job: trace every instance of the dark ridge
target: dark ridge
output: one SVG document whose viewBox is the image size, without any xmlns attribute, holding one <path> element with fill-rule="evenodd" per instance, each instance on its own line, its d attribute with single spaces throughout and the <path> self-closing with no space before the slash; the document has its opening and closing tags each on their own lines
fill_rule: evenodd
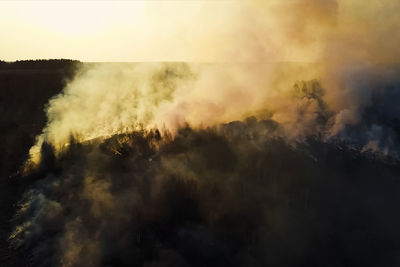
<svg viewBox="0 0 400 267">
<path fill-rule="evenodd" d="M 15 69 L 19 70 L 24 69 L 66 69 L 71 67 L 72 65 L 77 64 L 81 64 L 81 62 L 77 60 L 65 59 L 37 59 L 35 60 L 19 60 L 11 62 L 4 61 L 0 60 L 0 69 L 10 70 L 11 69 Z"/>
<path fill-rule="evenodd" d="M 280 138 L 268 138 L 256 132 L 265 132 L 265 127 L 275 128 L 273 124 L 249 119 L 245 122 L 238 122 L 221 131 L 213 129 L 194 130 L 189 127 L 181 129 L 175 138 L 161 137 L 158 131 L 144 131 L 110 137 L 104 142 L 100 140 L 85 144 L 73 144 L 55 160 L 51 146 L 44 145 L 40 177 L 36 178 L 33 200 L 26 212 L 19 220 L 32 222 L 23 246 L 31 256 L 31 265 L 58 266 L 63 252 L 63 232 L 73 224 L 75 236 L 71 242 L 72 247 L 87 244 L 72 260 L 76 265 L 95 266 L 396 266 L 398 262 L 397 253 L 400 248 L 400 219 L 397 208 L 400 198 L 400 164 L 383 162 L 350 149 L 346 144 L 326 143 L 314 138 L 295 146 Z M 95 250 L 89 248 L 90 240 L 96 240 Z M 110 196 L 111 202 L 104 201 L 104 196 Z M 239 129 L 232 135 L 232 127 Z"/>
</svg>

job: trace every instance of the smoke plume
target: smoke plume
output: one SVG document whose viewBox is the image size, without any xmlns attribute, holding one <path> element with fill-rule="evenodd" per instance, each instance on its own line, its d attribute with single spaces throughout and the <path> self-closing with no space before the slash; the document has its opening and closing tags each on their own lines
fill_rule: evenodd
<svg viewBox="0 0 400 267">
<path fill-rule="evenodd" d="M 241 9 L 231 9 L 223 23 L 231 34 L 223 35 L 223 47 L 204 37 L 199 39 L 198 48 L 235 58 L 230 62 L 208 63 L 119 63 L 85 64 L 61 93 L 50 100 L 46 108 L 48 123 L 32 148 L 24 170 L 28 178 L 36 177 L 37 182 L 26 194 L 16 218 L 17 226 L 11 238 L 14 245 L 31 250 L 34 265 L 53 266 L 293 266 L 345 266 L 392 266 L 398 264 L 399 232 L 395 225 L 400 221 L 394 206 L 380 199 L 388 184 L 394 190 L 386 193 L 392 204 L 399 200 L 396 194 L 400 135 L 400 67 L 395 63 L 400 54 L 398 43 L 400 22 L 396 13 L 400 8 L 398 1 L 373 1 L 295 0 L 291 1 L 252 1 L 235 4 Z M 339 257 L 335 253 L 336 246 L 344 247 Z M 211 36 L 212 29 L 206 29 L 203 36 Z M 363 255 L 373 255 L 368 261 Z"/>
</svg>

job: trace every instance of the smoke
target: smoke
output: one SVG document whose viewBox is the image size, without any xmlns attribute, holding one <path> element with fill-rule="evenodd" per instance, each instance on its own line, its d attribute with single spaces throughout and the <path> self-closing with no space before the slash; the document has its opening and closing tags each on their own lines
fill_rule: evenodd
<svg viewBox="0 0 400 267">
<path fill-rule="evenodd" d="M 368 159 L 362 153 L 339 150 L 335 145 L 314 141 L 302 144 L 295 148 L 279 137 L 280 126 L 272 120 L 257 120 L 253 117 L 243 122 L 234 122 L 203 130 L 184 128 L 177 131 L 174 137 L 154 130 L 115 135 L 104 140 L 95 139 L 83 145 L 74 142 L 53 161 L 47 159 L 54 157 L 52 149 L 43 149 L 40 181 L 25 195 L 17 221 L 21 223 L 13 234 L 13 244 L 32 252 L 31 263 L 35 266 L 107 266 L 111 265 L 156 266 L 264 266 L 272 265 L 291 266 L 311 261 L 320 265 L 334 258 L 339 265 L 349 262 L 348 254 L 354 266 L 364 266 L 370 264 L 382 265 L 387 258 L 388 266 L 397 264 L 395 256 L 385 247 L 392 247 L 400 235 L 397 226 L 399 219 L 395 214 L 398 199 L 396 177 L 399 171 L 398 166 Z M 376 201 L 384 193 L 391 201 Z M 337 246 L 343 246 L 344 253 L 337 254 Z M 383 246 L 376 248 L 374 244 L 381 241 Z M 360 230 L 370 242 L 360 237 Z M 353 246 L 344 246 L 352 242 Z"/>
<path fill-rule="evenodd" d="M 198 44 L 198 51 L 210 51 L 209 44 L 213 45 L 214 53 L 222 53 L 235 60 L 229 63 L 209 64 L 190 63 L 174 64 L 108 64 L 86 65 L 72 82 L 65 88 L 63 93 L 50 101 L 47 109 L 48 124 L 31 151 L 31 160 L 37 163 L 42 141 L 50 142 L 58 150 L 67 144 L 71 134 L 79 141 L 126 132 L 140 128 L 165 127 L 173 131 L 187 122 L 193 127 L 214 125 L 244 118 L 253 115 L 262 118 L 272 114 L 273 119 L 286 126 L 288 135 L 294 138 L 303 138 L 310 133 L 317 132 L 329 139 L 337 136 L 346 137 L 347 127 L 365 124 L 365 110 L 376 104 L 375 99 L 380 91 L 386 91 L 388 86 L 398 86 L 398 67 L 392 64 L 399 55 L 397 35 L 393 34 L 400 26 L 400 22 L 394 13 L 399 7 L 397 1 L 386 1 L 384 6 L 379 0 L 366 3 L 355 0 L 349 1 L 319 0 L 258 1 L 222 3 L 214 8 L 228 7 L 222 19 L 208 21 Z M 302 87 L 301 82 L 316 80 L 322 89 L 316 94 L 309 88 L 300 95 L 292 87 Z M 218 29 L 225 28 L 228 33 L 222 34 L 220 46 L 212 42 L 214 25 L 218 21 Z M 189 31 L 192 24 L 197 22 L 207 10 L 203 7 L 181 34 Z M 368 122 L 367 131 L 372 132 L 373 125 L 386 128 L 381 122 Z M 312 61 L 315 63 L 271 63 L 281 61 Z M 330 124 L 321 125 L 321 112 Z M 387 152 L 389 144 L 380 144 Z M 375 140 L 366 140 L 364 145 L 370 142 L 382 142 Z M 162 9 L 157 14 L 163 19 Z M 228 44 L 230 52 L 224 49 Z"/>
<path fill-rule="evenodd" d="M 14 244 L 31 250 L 34 264 L 72 266 L 133 265 L 140 266 L 259 266 L 305 264 L 324 264 L 326 259 L 342 267 L 351 257 L 353 265 L 396 265 L 398 230 L 394 226 L 399 220 L 393 217 L 394 207 L 368 201 L 368 197 L 380 198 L 386 189 L 377 185 L 375 177 L 383 177 L 385 184 L 397 188 L 394 181 L 398 173 L 399 133 L 400 67 L 393 62 L 399 57 L 398 35 L 394 34 L 400 25 L 395 12 L 400 6 L 396 1 L 369 1 L 296 0 L 292 1 L 251 1 L 237 5 L 243 8 L 241 14 L 233 12 L 223 24 L 235 35 L 224 35 L 223 48 L 207 38 L 199 39 L 198 47 L 235 59 L 224 63 L 122 63 L 86 64 L 60 94 L 51 99 L 46 108 L 48 123 L 30 151 L 30 159 L 25 166 L 26 174 L 38 177 L 38 182 L 26 195 L 17 218 L 19 225 L 11 236 Z M 394 250 L 387 251 L 360 242 L 360 234 L 355 229 L 361 224 L 372 239 Z M 349 244 L 335 261 L 334 247 Z M 361 255 L 377 255 L 369 262 Z M 394 193 L 389 195 L 395 204 L 399 199 Z M 321 258 L 311 260 L 320 252 Z M 361 195 L 353 196 L 357 188 Z"/>
<path fill-rule="evenodd" d="M 48 123 L 30 151 L 31 158 L 26 169 L 39 162 L 40 150 L 44 141 L 52 144 L 58 152 L 67 146 L 71 137 L 80 142 L 121 133 L 128 133 L 135 130 L 157 128 L 174 132 L 186 124 L 196 128 L 206 127 L 254 116 L 260 119 L 272 119 L 284 127 L 281 136 L 293 141 L 303 140 L 308 136 L 318 136 L 326 140 L 336 139 L 347 140 L 360 146 L 376 143 L 374 150 L 396 157 L 397 141 L 393 129 L 398 112 L 396 103 L 392 98 L 397 97 L 399 68 L 395 65 L 347 68 L 341 79 L 341 87 L 324 87 L 323 79 L 317 79 L 319 64 L 306 63 L 240 63 L 209 64 L 191 63 L 118 63 L 106 64 L 86 65 L 67 86 L 62 93 L 50 100 L 47 109 Z M 379 134 L 374 128 L 379 127 L 386 134 Z M 337 96 L 332 99 L 332 90 L 337 90 Z M 339 96 L 343 99 L 340 105 L 336 104 Z M 380 115 L 372 113 L 376 108 L 380 110 Z"/>
<path fill-rule="evenodd" d="M 154 110 L 164 102 L 172 101 L 173 94 L 179 84 L 191 79 L 193 75 L 185 64 L 111 64 L 107 65 L 96 64 L 84 66 L 77 75 L 75 79 L 67 85 L 61 94 L 50 99 L 47 109 L 48 122 L 41 135 L 37 139 L 37 143 L 30 151 L 33 162 L 39 160 L 35 157 L 39 152 L 44 141 L 49 142 L 59 150 L 66 146 L 72 137 L 81 142 L 99 137 L 105 137 L 115 134 L 132 131 L 148 125 L 154 116 Z"/>
</svg>

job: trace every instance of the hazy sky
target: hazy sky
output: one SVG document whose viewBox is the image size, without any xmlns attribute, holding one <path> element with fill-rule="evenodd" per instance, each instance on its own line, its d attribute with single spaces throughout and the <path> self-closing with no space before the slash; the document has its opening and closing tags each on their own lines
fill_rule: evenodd
<svg viewBox="0 0 400 267">
<path fill-rule="evenodd" d="M 313 59 L 315 50 L 310 49 L 311 42 L 306 49 L 300 45 L 290 45 L 281 33 L 287 34 L 288 32 L 280 30 L 294 23 L 285 20 L 293 15 L 291 11 L 282 17 L 283 3 L 295 3 L 303 0 L 286 1 L 274 0 L 203 0 L 173 1 L 169 0 L 133 1 L 0 1 L 0 59 L 7 60 L 45 58 L 69 58 L 87 61 L 198 61 L 202 62 L 219 61 L 245 61 L 308 60 Z M 289 32 L 292 37 L 298 35 Z M 331 2 L 336 0 L 323 0 Z M 281 47 L 286 47 L 285 52 Z"/>
<path fill-rule="evenodd" d="M 68 58 L 89 61 L 242 61 L 248 62 L 342 60 L 357 62 L 377 62 L 396 61 L 400 52 L 399 44 L 400 20 L 398 13 L 400 6 L 400 0 L 204 0 L 189 0 L 173 1 L 169 0 L 93 1 L 77 1 L 0 1 L 0 59 L 7 60 L 45 58 Z"/>
<path fill-rule="evenodd" d="M 232 0 L 204 1 L 171 1 L 162 1 L 0 1 L 0 59 L 9 60 L 39 58 L 70 58 L 88 61 L 130 61 L 191 60 L 202 61 L 225 60 L 227 56 L 214 56 L 221 55 L 221 45 L 226 36 L 234 34 L 235 29 L 227 25 L 226 21 L 232 21 L 232 16 L 240 13 L 240 6 L 239 1 Z M 210 52 L 213 46 L 218 47 L 218 51 Z M 203 45 L 206 39 L 209 45 Z"/>
</svg>

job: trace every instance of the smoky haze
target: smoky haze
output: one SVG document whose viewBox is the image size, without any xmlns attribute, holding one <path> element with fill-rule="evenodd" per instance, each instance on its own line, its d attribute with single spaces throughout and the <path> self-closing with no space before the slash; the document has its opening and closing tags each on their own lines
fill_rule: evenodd
<svg viewBox="0 0 400 267">
<path fill-rule="evenodd" d="M 321 79 L 297 80 L 313 73 L 316 64 L 218 64 L 156 63 L 108 64 L 84 65 L 61 94 L 50 99 L 47 109 L 48 122 L 31 151 L 31 156 L 25 165 L 25 179 L 37 180 L 25 194 L 15 218 L 15 229 L 10 238 L 12 245 L 30 251 L 33 265 L 52 266 L 222 266 L 294 266 L 301 264 L 340 266 L 349 263 L 354 266 L 390 266 L 397 263 L 398 233 L 396 226 L 400 219 L 396 214 L 399 141 L 399 127 L 397 101 L 399 92 L 398 65 L 390 64 L 350 68 L 344 81 L 352 97 L 364 96 L 351 104 L 352 110 L 333 108 Z"/>
<path fill-rule="evenodd" d="M 95 140 L 81 144 L 70 140 L 70 145 L 56 156 L 52 147 L 44 142 L 41 151 L 41 163 L 28 179 L 40 179 L 25 195 L 16 218 L 18 225 L 11 236 L 12 244 L 30 251 L 32 265 L 37 266 L 200 266 L 267 266 L 271 265 L 286 266 L 311 265 L 393 266 L 397 264 L 396 250 L 400 233 L 397 226 L 400 219 L 397 215 L 399 164 L 361 151 L 347 148 L 345 143 L 327 143 L 311 137 L 295 146 L 280 136 L 283 127 L 273 120 L 251 117 L 243 122 L 236 121 L 213 128 L 195 130 L 188 127 L 181 128 L 174 134 L 161 134 L 158 130 L 133 132 Z"/>
<path fill-rule="evenodd" d="M 20 179 L 33 182 L 20 202 L 10 243 L 15 247 L 26 249 L 34 266 L 395 266 L 399 264 L 399 217 L 396 211 L 398 195 L 400 123 L 399 119 L 400 77 L 398 34 L 394 34 L 400 26 L 396 13 L 400 7 L 397 1 L 373 1 L 295 0 L 291 1 L 250 1 L 240 4 L 241 12 L 230 8 L 220 21 L 220 27 L 231 33 L 215 39 L 207 22 L 196 47 L 210 58 L 221 54 L 225 62 L 113 63 L 83 63 L 60 94 L 51 98 L 46 106 L 47 123 L 31 148 Z"/>
<path fill-rule="evenodd" d="M 356 0 L 346 1 L 324 0 L 296 0 L 292 1 L 249 1 L 240 4 L 234 1 L 217 25 L 227 30 L 235 29 L 235 34 L 223 34 L 218 46 L 210 33 L 215 27 L 206 23 L 202 35 L 197 44 L 202 53 L 226 54 L 234 62 L 215 64 L 107 64 L 88 65 L 82 69 L 75 79 L 65 87 L 63 94 L 51 100 L 47 110 L 49 122 L 31 152 L 34 161 L 39 152 L 41 144 L 45 139 L 57 148 L 64 145 L 71 134 L 82 140 L 129 131 L 139 125 L 145 128 L 164 127 L 172 130 L 185 122 L 195 127 L 200 125 L 209 126 L 271 111 L 274 120 L 287 126 L 289 134 L 295 138 L 303 136 L 309 132 L 322 132 L 330 138 L 344 133 L 346 125 L 356 125 L 361 123 L 364 109 L 374 104 L 374 97 L 384 97 L 379 91 L 386 92 L 388 84 L 397 84 L 398 66 L 394 64 L 399 55 L 397 35 L 393 33 L 400 28 L 400 21 L 394 13 L 399 7 L 397 1 L 388 0 L 386 5 L 376 0 L 366 4 Z M 362 138 L 369 148 L 389 153 L 390 147 L 375 135 L 386 135 L 377 123 L 370 122 L 366 129 L 372 138 Z M 313 97 L 296 97 L 292 89 L 295 82 L 316 80 L 323 89 L 316 93 L 309 91 Z M 330 113 L 328 126 L 321 129 L 314 123 L 319 114 L 326 111 Z M 307 60 L 315 63 L 282 64 L 266 63 L 282 60 L 296 61 Z M 187 30 L 200 19 L 199 15 L 188 21 Z M 199 9 L 199 14 L 203 14 L 207 9 Z"/>
</svg>

